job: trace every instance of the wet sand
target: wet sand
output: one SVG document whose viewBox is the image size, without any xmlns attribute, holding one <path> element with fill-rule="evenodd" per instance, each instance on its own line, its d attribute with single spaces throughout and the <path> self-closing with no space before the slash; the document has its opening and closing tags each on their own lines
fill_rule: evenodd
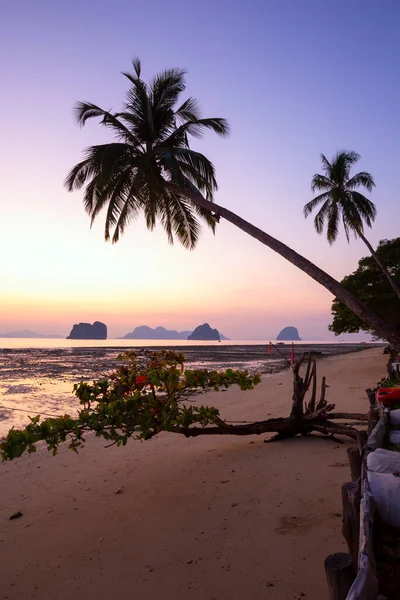
<svg viewBox="0 0 400 600">
<path fill-rule="evenodd" d="M 64 448 L 55 459 L 44 449 L 9 463 L 0 464 L 1 498 L 0 521 L 0 598 L 11 600 L 35 598 L 41 600 L 100 599 L 130 597 L 146 600 L 169 598 L 201 600 L 267 600 L 290 599 L 320 600 L 327 598 L 323 561 L 328 554 L 346 549 L 341 534 L 340 485 L 350 478 L 345 453 L 350 441 L 343 444 L 319 437 L 299 438 L 271 444 L 263 443 L 269 436 L 184 438 L 169 433 L 144 443 L 130 441 L 126 447 L 104 449 L 105 442 L 91 438 L 78 456 Z M 318 361 L 319 376 L 327 376 L 327 399 L 341 410 L 367 411 L 365 389 L 376 384 L 385 372 L 386 358 L 377 347 L 358 353 L 329 357 Z M 248 393 L 233 389 L 218 394 L 211 392 L 201 400 L 219 407 L 224 418 L 242 420 L 288 415 L 291 403 L 291 376 L 288 371 L 264 377 L 257 389 Z M 9 516 L 20 509 L 24 515 L 10 522 Z"/>
<path fill-rule="evenodd" d="M 80 406 L 72 392 L 74 383 L 87 380 L 92 380 L 106 375 L 118 365 L 117 356 L 125 350 L 133 349 L 140 353 L 143 349 L 136 347 L 111 346 L 107 347 L 31 348 L 27 347 L 0 348 L 0 436 L 5 435 L 12 426 L 21 427 L 28 423 L 28 415 L 55 416 L 66 413 L 74 415 Z M 251 372 L 276 373 L 288 368 L 291 349 L 290 343 L 274 348 L 272 355 L 268 355 L 268 347 L 264 344 L 239 344 L 227 342 L 213 345 L 169 346 L 175 350 L 185 354 L 187 368 L 228 369 L 247 369 Z M 368 346 L 357 344 L 339 344 L 295 344 L 295 359 L 305 351 L 313 350 L 325 357 L 338 354 L 363 350 Z M 152 350 L 161 350 L 160 346 L 148 346 Z"/>
</svg>

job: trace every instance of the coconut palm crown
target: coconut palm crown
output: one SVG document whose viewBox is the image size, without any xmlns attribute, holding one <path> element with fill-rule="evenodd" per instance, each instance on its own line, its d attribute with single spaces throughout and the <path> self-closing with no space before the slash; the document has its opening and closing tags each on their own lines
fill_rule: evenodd
<svg viewBox="0 0 400 600">
<path fill-rule="evenodd" d="M 375 185 L 372 175 L 364 170 L 350 177 L 351 167 L 361 158 L 356 152 L 338 151 L 331 163 L 323 153 L 321 157 L 324 174 L 315 174 L 312 179 L 311 188 L 313 192 L 322 192 L 303 207 L 305 217 L 309 216 L 314 209 L 322 205 L 315 217 L 314 222 L 316 231 L 321 234 L 327 224 L 327 239 L 331 245 L 338 237 L 340 219 L 342 221 L 348 242 L 352 231 L 357 238 L 363 236 L 365 223 L 370 228 L 376 216 L 376 209 L 373 203 L 356 189 L 362 187 L 370 192 Z"/>
<path fill-rule="evenodd" d="M 212 201 L 217 185 L 214 166 L 204 155 L 190 148 L 189 141 L 191 137 L 200 138 L 207 129 L 223 136 L 228 134 L 228 124 L 224 118 L 201 118 L 197 101 L 190 97 L 178 105 L 179 97 L 185 89 L 185 71 L 180 69 L 168 69 L 155 76 L 148 84 L 141 79 L 141 65 L 139 59 L 133 59 L 133 73 L 122 73 L 130 82 L 122 112 L 113 113 L 88 102 L 78 102 L 74 109 L 78 123 L 83 126 L 88 119 L 99 117 L 101 125 L 112 130 L 115 142 L 87 147 L 84 159 L 71 170 L 64 183 L 69 191 L 85 188 L 83 202 L 92 223 L 103 209 L 107 208 L 105 220 L 105 239 L 116 243 L 128 223 L 142 213 L 150 231 L 160 222 L 166 232 L 170 243 L 176 238 L 187 248 L 193 249 L 198 241 L 202 221 L 214 231 L 217 217 L 213 212 L 193 203 L 184 192 L 201 192 L 205 198 Z"/>
</svg>

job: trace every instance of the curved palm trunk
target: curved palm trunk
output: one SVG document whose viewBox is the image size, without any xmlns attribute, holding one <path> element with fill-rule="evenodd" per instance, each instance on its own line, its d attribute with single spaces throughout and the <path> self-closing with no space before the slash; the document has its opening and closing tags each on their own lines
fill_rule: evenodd
<svg viewBox="0 0 400 600">
<path fill-rule="evenodd" d="M 387 280 L 399 299 L 400 299 L 400 290 L 393 278 L 391 276 L 378 255 L 368 240 L 364 236 L 361 232 L 357 232 L 357 234 L 362 240 L 368 248 L 371 254 L 380 268 Z"/>
<path fill-rule="evenodd" d="M 327 289 L 382 338 L 386 340 L 395 346 L 400 348 L 400 332 L 382 319 L 331 276 L 289 247 L 240 217 L 231 211 L 206 199 L 200 193 L 185 188 L 185 196 L 196 204 L 224 218 L 249 235 L 279 254 Z M 170 189 L 176 193 L 182 195 L 182 189 L 174 184 L 167 184 Z"/>
</svg>

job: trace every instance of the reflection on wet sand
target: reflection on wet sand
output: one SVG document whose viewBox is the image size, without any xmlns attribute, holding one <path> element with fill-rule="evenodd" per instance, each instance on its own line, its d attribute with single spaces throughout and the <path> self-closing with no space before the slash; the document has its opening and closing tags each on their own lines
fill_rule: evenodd
<svg viewBox="0 0 400 600">
<path fill-rule="evenodd" d="M 72 392 L 74 383 L 84 380 L 92 380 L 106 375 L 116 366 L 118 355 L 128 348 L 114 347 L 80 347 L 76 348 L 0 348 L 0 435 L 5 434 L 12 426 L 19 427 L 24 425 L 29 421 L 28 416 L 39 414 L 43 416 L 55 416 L 66 413 L 74 415 L 80 407 Z M 228 368 L 241 369 L 268 374 L 281 371 L 289 367 L 290 345 L 281 346 L 269 356 L 266 344 L 239 345 L 174 347 L 170 348 L 185 353 L 188 368 L 224 369 Z M 295 349 L 296 358 L 311 348 L 321 355 L 339 354 L 365 349 L 368 345 L 350 344 L 322 344 L 318 345 L 296 344 Z M 153 350 L 162 349 L 158 347 L 148 347 Z M 144 349 L 135 348 L 139 353 Z"/>
</svg>

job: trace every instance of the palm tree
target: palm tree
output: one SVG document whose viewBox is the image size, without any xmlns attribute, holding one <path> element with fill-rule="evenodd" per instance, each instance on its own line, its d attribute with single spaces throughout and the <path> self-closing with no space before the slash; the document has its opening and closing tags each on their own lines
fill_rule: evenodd
<svg viewBox="0 0 400 600">
<path fill-rule="evenodd" d="M 304 206 L 304 214 L 307 218 L 317 206 L 321 206 L 314 220 L 315 229 L 319 234 L 323 233 L 325 222 L 327 226 L 327 239 L 330 244 L 336 241 L 339 231 L 340 220 L 342 220 L 347 240 L 349 240 L 351 231 L 364 242 L 400 300 L 400 290 L 368 240 L 364 235 L 364 224 L 371 228 L 377 212 L 374 204 L 356 189 L 362 187 L 370 193 L 375 185 L 372 175 L 368 172 L 362 171 L 350 177 L 351 167 L 361 158 L 356 152 L 338 151 L 331 163 L 322 153 L 321 157 L 324 174 L 315 174 L 312 179 L 311 188 L 313 192 L 322 192 Z"/>
<path fill-rule="evenodd" d="M 223 136 L 228 134 L 228 123 L 222 118 L 201 118 L 197 102 L 191 97 L 178 106 L 179 95 L 185 90 L 185 71 L 171 68 L 159 74 L 149 83 L 142 81 L 140 60 L 134 59 L 132 73 L 123 73 L 131 83 L 121 112 L 113 113 L 88 102 L 81 102 L 76 105 L 75 112 L 79 125 L 84 125 L 89 118 L 99 117 L 104 127 L 111 129 L 115 137 L 115 142 L 89 147 L 83 160 L 72 169 L 66 178 L 65 185 L 69 191 L 84 188 L 84 206 L 92 221 L 106 208 L 105 238 L 116 242 L 124 231 L 129 221 L 143 213 L 148 228 L 153 229 L 159 221 L 167 233 L 170 243 L 176 238 L 188 248 L 194 248 L 199 236 L 201 221 L 213 229 L 221 216 L 284 257 L 330 291 L 382 337 L 395 345 L 400 346 L 400 333 L 374 313 L 332 277 L 287 246 L 227 209 L 213 202 L 213 195 L 217 188 L 214 166 L 204 155 L 190 148 L 189 137 L 200 138 L 207 129 Z"/>
</svg>

